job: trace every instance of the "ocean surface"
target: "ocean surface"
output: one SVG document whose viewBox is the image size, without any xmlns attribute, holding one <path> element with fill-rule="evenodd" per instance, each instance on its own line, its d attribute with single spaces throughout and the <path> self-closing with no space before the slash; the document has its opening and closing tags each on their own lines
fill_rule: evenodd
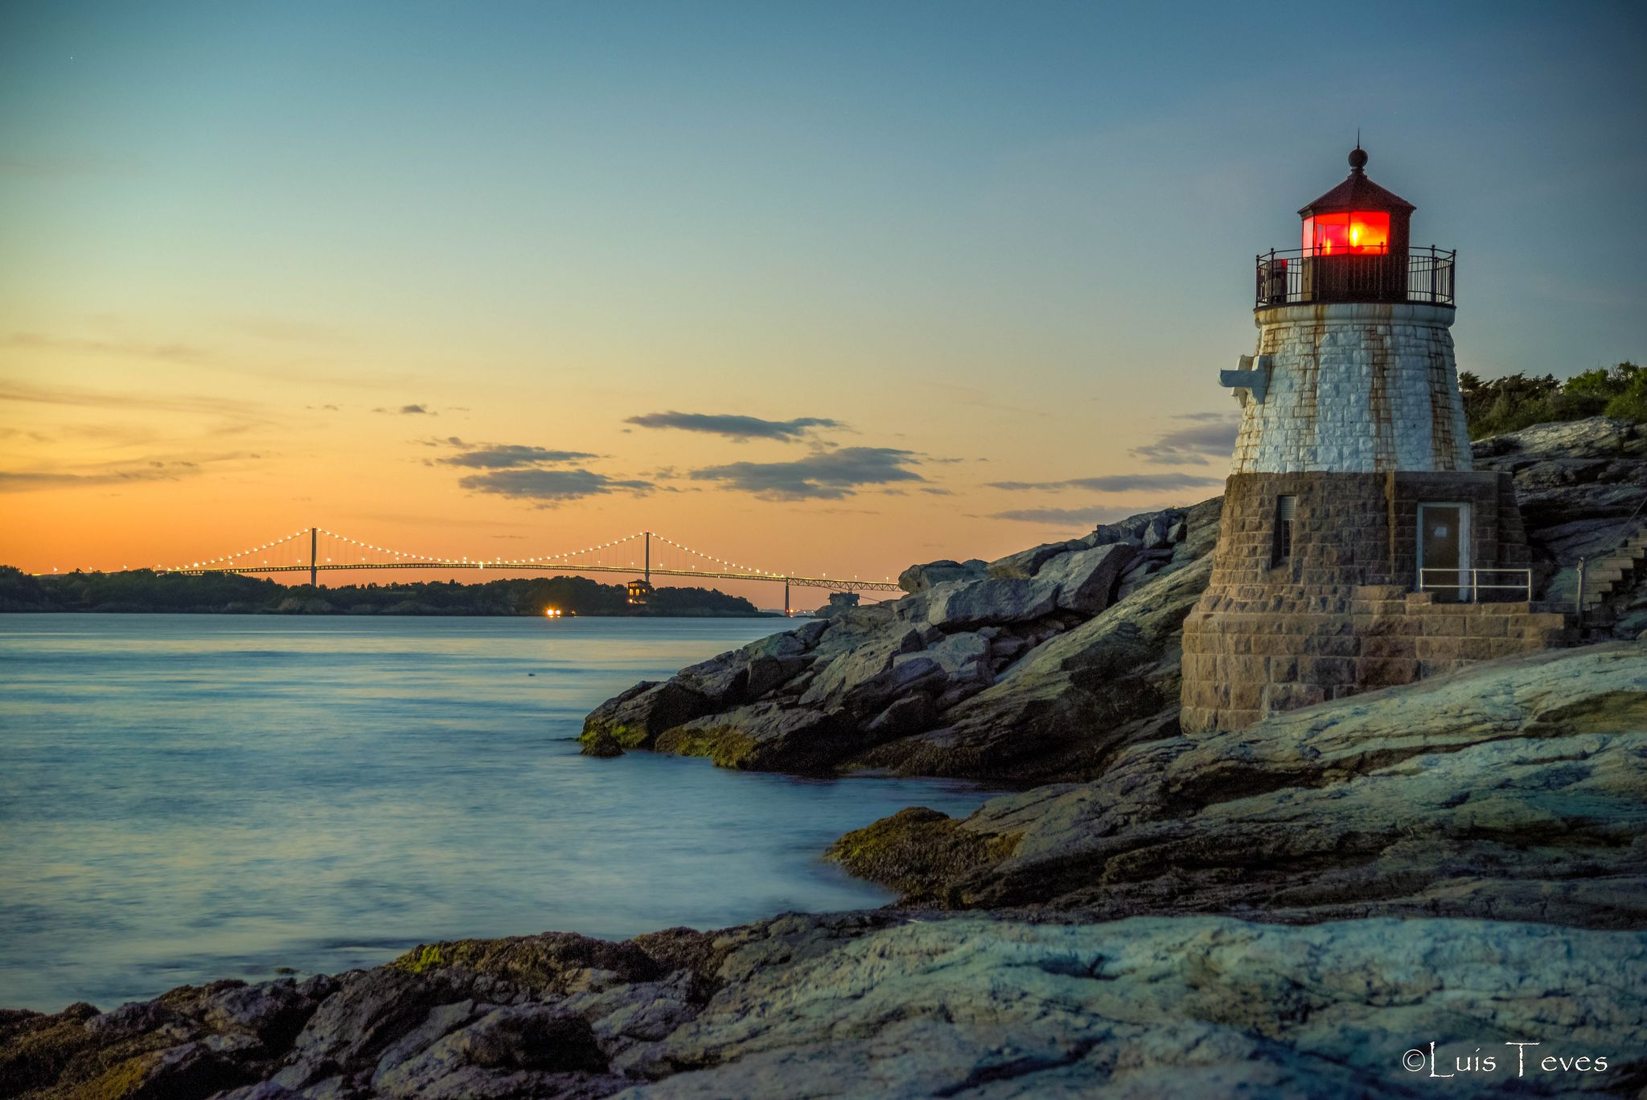
<svg viewBox="0 0 1647 1100">
<path fill-rule="evenodd" d="M 76 999 L 107 1007 L 220 976 L 255 980 L 377 964 L 422 941 L 568 930 L 614 938 L 678 924 L 712 928 L 786 911 L 878 906 L 890 896 L 825 864 L 818 855 L 836 835 L 912 804 L 968 813 L 986 794 L 960 784 L 870 778 L 818 781 L 715 769 L 705 761 L 634 753 L 610 761 L 581 757 L 574 740 L 589 709 L 625 688 L 793 624 L 781 619 L 462 619 L 121 615 L 0 615 L 0 1006 L 56 1011 Z"/>
</svg>

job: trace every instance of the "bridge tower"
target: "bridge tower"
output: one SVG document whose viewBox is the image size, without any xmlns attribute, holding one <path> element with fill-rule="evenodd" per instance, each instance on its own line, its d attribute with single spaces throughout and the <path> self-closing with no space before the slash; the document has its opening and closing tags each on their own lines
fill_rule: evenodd
<svg viewBox="0 0 1647 1100">
<path fill-rule="evenodd" d="M 1234 391 L 1241 417 L 1209 586 L 1185 623 L 1181 723 L 1186 732 L 1242 728 L 1269 714 L 1450 670 L 1464 661 L 1542 647 L 1560 634 L 1563 617 L 1532 615 L 1524 535 L 1509 475 L 1474 472 L 1451 337 L 1455 252 L 1410 246 L 1409 225 L 1414 206 L 1366 177 L 1367 153 L 1356 145 L 1346 180 L 1301 209 L 1302 247 L 1257 256 L 1255 311 L 1258 347 L 1219 379 Z"/>
<path fill-rule="evenodd" d="M 311 527 L 311 543 L 310 547 L 311 555 L 309 574 L 309 583 L 311 588 L 317 587 L 317 559 L 318 531 L 317 527 Z"/>
<path fill-rule="evenodd" d="M 643 607 L 648 604 L 654 588 L 650 580 L 650 543 L 651 531 L 643 531 L 643 578 L 630 581 L 626 587 L 626 602 L 630 607 Z"/>
</svg>

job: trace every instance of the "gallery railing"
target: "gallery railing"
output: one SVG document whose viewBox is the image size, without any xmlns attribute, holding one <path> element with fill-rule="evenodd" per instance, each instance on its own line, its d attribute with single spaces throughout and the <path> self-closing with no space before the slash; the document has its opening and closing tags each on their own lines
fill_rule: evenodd
<svg viewBox="0 0 1647 1100">
<path fill-rule="evenodd" d="M 1321 249 L 1274 250 L 1257 255 L 1255 309 L 1295 304 L 1342 302 L 1412 302 L 1453 306 L 1456 250 L 1439 249 L 1432 245 L 1393 252 L 1332 253 Z"/>
</svg>

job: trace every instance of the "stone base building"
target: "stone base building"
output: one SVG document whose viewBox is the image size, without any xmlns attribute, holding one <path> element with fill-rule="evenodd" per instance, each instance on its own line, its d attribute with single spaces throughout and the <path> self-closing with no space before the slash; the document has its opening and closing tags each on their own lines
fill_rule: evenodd
<svg viewBox="0 0 1647 1100">
<path fill-rule="evenodd" d="M 1183 625 L 1182 727 L 1191 731 L 1243 728 L 1267 715 L 1453 670 L 1470 661 L 1493 659 L 1562 644 L 1569 639 L 1567 615 L 1535 611 L 1515 582 L 1527 564 L 1527 549 L 1508 473 L 1399 473 L 1380 474 L 1304 473 L 1281 475 L 1235 474 L 1228 481 L 1211 583 Z M 1418 508 L 1431 501 L 1464 502 L 1470 519 L 1469 541 L 1506 587 L 1460 593 L 1456 588 L 1415 590 Z M 1291 534 L 1279 530 L 1278 501 L 1292 497 Z M 1276 550 L 1289 539 L 1291 552 L 1278 560 Z"/>
</svg>

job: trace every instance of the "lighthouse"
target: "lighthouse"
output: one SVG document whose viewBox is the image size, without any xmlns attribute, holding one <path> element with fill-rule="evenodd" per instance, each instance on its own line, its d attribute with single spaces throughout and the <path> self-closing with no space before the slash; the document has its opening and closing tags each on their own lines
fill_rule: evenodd
<svg viewBox="0 0 1647 1100">
<path fill-rule="evenodd" d="M 1300 246 L 1258 254 L 1255 266 L 1256 349 L 1218 377 L 1240 406 L 1240 421 L 1208 587 L 1185 622 L 1181 722 L 1186 732 L 1242 728 L 1270 714 L 1445 672 L 1466 664 L 1560 644 L 1568 638 L 1567 618 L 1537 610 L 1523 529 L 1509 475 L 1474 471 L 1450 332 L 1455 313 L 1456 251 L 1411 243 L 1414 205 L 1367 176 L 1368 153 L 1358 145 L 1350 154 L 1348 178 L 1300 209 Z"/>
</svg>

